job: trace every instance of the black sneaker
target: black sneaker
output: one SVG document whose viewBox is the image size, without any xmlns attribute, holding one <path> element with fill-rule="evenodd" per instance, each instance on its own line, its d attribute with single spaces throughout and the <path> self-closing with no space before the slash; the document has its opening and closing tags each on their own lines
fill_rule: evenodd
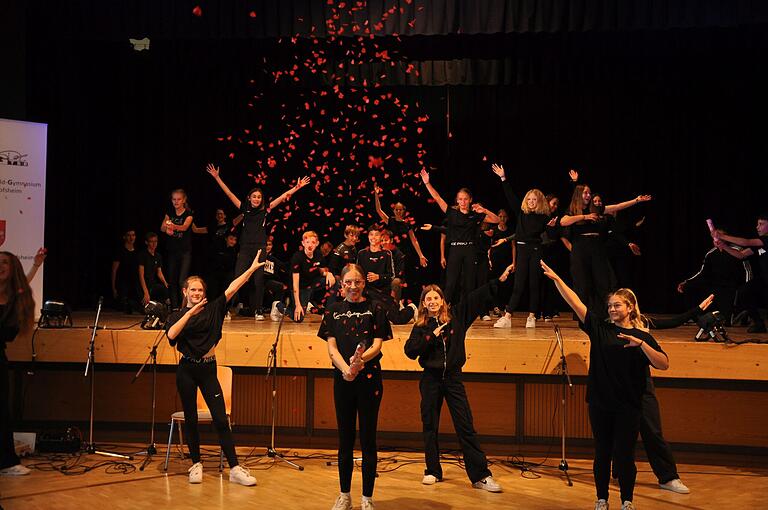
<svg viewBox="0 0 768 510">
<path fill-rule="evenodd" d="M 766 327 L 764 322 L 760 322 L 752 325 L 747 328 L 747 333 L 765 333 L 767 332 Z"/>
</svg>

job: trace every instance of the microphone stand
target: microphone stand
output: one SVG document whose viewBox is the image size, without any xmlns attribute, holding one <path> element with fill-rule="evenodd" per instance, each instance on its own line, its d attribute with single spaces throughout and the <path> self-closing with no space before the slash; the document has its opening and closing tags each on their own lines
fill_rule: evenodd
<svg viewBox="0 0 768 510">
<path fill-rule="evenodd" d="M 87 453 L 107 456 L 130 460 L 132 460 L 132 456 L 104 450 L 99 450 L 93 440 L 94 416 L 95 382 L 95 340 L 103 301 L 103 297 L 99 297 L 95 320 L 92 330 L 92 335 L 90 340 L 87 359 L 84 376 L 88 377 L 90 369 L 90 408 L 89 431 L 89 441 L 84 445 L 84 449 Z"/>
<path fill-rule="evenodd" d="M 154 437 L 155 433 L 156 407 L 156 388 L 157 366 L 157 348 L 166 333 L 162 333 L 159 337 L 157 341 L 154 342 L 147 358 L 132 379 L 131 384 L 135 383 L 151 359 L 152 363 L 152 370 L 151 415 L 150 442 L 145 450 L 137 453 L 136 455 L 147 455 L 139 469 L 142 472 L 151 461 L 153 455 L 157 454 L 157 451 Z"/>
<path fill-rule="evenodd" d="M 564 343 L 558 326 L 554 324 L 554 329 L 558 345 L 560 349 L 561 356 L 560 369 L 562 377 L 561 394 L 561 458 L 558 469 L 565 474 L 568 486 L 572 488 L 573 484 L 568 472 L 568 463 L 566 459 L 566 426 L 567 404 L 567 388 L 573 394 L 573 387 L 567 367 L 566 357 L 564 351 Z"/>
<path fill-rule="evenodd" d="M 283 313 L 278 324 L 277 334 L 270 350 L 268 362 L 268 368 L 266 378 L 272 377 L 271 406 L 271 443 L 267 448 L 266 455 L 275 461 L 279 460 L 300 471 L 304 471 L 304 467 L 285 458 L 275 449 L 276 406 L 277 384 L 277 348 L 285 315 Z"/>
</svg>

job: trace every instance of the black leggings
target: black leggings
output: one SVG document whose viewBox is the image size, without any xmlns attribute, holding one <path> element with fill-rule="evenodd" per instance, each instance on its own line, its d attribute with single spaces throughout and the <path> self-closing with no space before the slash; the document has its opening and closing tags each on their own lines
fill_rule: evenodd
<svg viewBox="0 0 768 510">
<path fill-rule="evenodd" d="M 199 388 L 209 408 L 222 450 L 227 459 L 230 468 L 238 465 L 231 429 L 226 414 L 225 402 L 222 389 L 217 378 L 217 368 L 215 362 L 199 363 L 190 362 L 182 358 L 179 362 L 177 370 L 177 387 L 184 413 L 184 430 L 189 451 L 193 463 L 200 462 L 200 438 L 198 428 L 197 392 Z"/>
<path fill-rule="evenodd" d="M 573 243 L 571 255 L 571 271 L 573 279 L 574 290 L 579 297 L 589 310 L 602 310 L 602 315 L 606 315 L 606 301 L 609 293 L 616 289 L 616 279 L 607 256 L 603 240 L 598 236 L 576 236 Z"/>
<path fill-rule="evenodd" d="M 462 450 L 465 469 L 471 482 L 474 483 L 491 476 L 486 457 L 480 446 L 473 424 L 473 420 L 465 389 L 461 379 L 461 373 L 450 373 L 443 375 L 441 371 L 424 370 L 420 381 L 421 405 L 421 415 L 423 426 L 423 437 L 425 448 L 426 474 L 430 474 L 442 480 L 442 472 L 438 440 L 440 416 L 443 400 L 447 403 Z"/>
<path fill-rule="evenodd" d="M 185 252 L 169 252 L 167 260 L 169 290 L 171 305 L 174 309 L 180 307 L 181 295 L 181 289 L 186 279 L 189 275 L 191 260 L 191 252 L 187 251 Z"/>
<path fill-rule="evenodd" d="M 0 354 L 0 469 L 4 469 L 10 467 L 20 464 L 20 459 L 15 453 L 15 449 L 11 422 L 10 401 L 9 366 L 4 352 Z"/>
<path fill-rule="evenodd" d="M 517 307 L 520 299 L 525 289 L 527 283 L 529 287 L 529 304 L 528 311 L 532 313 L 536 313 L 539 307 L 540 285 L 542 274 L 540 263 L 541 261 L 541 245 L 523 244 L 517 243 L 517 258 L 514 283 L 512 294 L 506 306 L 506 312 L 513 313 Z"/>
<path fill-rule="evenodd" d="M 381 371 L 378 360 L 366 366 L 353 381 L 349 382 L 343 379 L 341 372 L 334 370 L 334 400 L 339 440 L 338 464 L 340 491 L 348 494 L 351 489 L 351 482 L 354 464 L 353 454 L 356 435 L 356 420 L 359 421 L 360 435 L 360 442 L 362 453 L 362 477 L 363 483 L 362 496 L 372 497 L 376 478 L 377 452 L 376 436 L 378 416 L 383 390 Z"/>
<path fill-rule="evenodd" d="M 266 256 L 266 249 L 265 245 L 242 245 L 238 254 L 235 266 L 234 276 L 236 278 L 243 274 L 252 264 L 259 249 L 261 249 L 262 253 L 259 259 L 264 260 Z M 249 303 L 250 309 L 256 313 L 260 313 L 263 307 L 264 285 L 264 271 L 262 266 L 253 273 L 250 280 L 251 284 L 249 295 Z"/>
<path fill-rule="evenodd" d="M 461 292 L 465 295 L 474 290 L 476 281 L 476 249 L 474 245 L 451 245 L 448 255 L 446 265 L 446 276 L 445 297 L 451 303 L 455 303 L 459 301 L 455 295 L 461 282 Z"/>
<path fill-rule="evenodd" d="M 610 410 L 589 403 L 588 409 L 594 439 L 595 451 L 595 456 L 593 464 L 593 472 L 598 499 L 608 499 L 612 459 L 614 464 L 614 470 L 618 477 L 621 495 L 621 501 L 632 501 L 637 470 L 635 464 L 634 452 L 641 419 L 641 411 L 637 409 L 625 408 L 618 410 Z"/>
</svg>

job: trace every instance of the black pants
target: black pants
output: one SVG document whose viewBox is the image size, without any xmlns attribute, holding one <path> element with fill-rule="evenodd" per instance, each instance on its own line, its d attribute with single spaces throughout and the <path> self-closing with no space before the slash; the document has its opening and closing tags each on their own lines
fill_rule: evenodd
<svg viewBox="0 0 768 510">
<path fill-rule="evenodd" d="M 637 471 L 634 458 L 634 451 L 641 420 L 641 411 L 637 409 L 626 408 L 609 410 L 590 403 L 588 407 L 595 447 L 595 456 L 593 464 L 593 472 L 598 499 L 608 499 L 612 459 L 614 464 L 614 469 L 618 477 L 622 501 L 632 501 Z"/>
<path fill-rule="evenodd" d="M 15 454 L 15 450 L 11 420 L 10 401 L 9 366 L 4 352 L 0 354 L 0 469 L 3 469 L 20 464 L 20 458 Z"/>
<path fill-rule="evenodd" d="M 171 307 L 175 309 L 180 306 L 181 298 L 181 289 L 186 279 L 189 275 L 191 260 L 191 252 L 169 252 L 167 260 L 168 279 Z"/>
<path fill-rule="evenodd" d="M 738 291 L 736 302 L 736 308 L 746 310 L 749 318 L 757 325 L 765 324 L 759 312 L 759 307 L 768 302 L 768 287 L 762 278 L 756 278 L 741 286 Z"/>
<path fill-rule="evenodd" d="M 376 362 L 366 366 L 353 381 L 345 381 L 338 370 L 334 370 L 334 399 L 339 441 L 338 464 L 340 491 L 346 493 L 350 492 L 354 460 L 353 454 L 356 435 L 356 420 L 359 421 L 362 462 L 363 496 L 372 497 L 375 483 L 377 460 L 377 447 L 376 440 L 378 416 L 383 390 L 380 365 Z"/>
<path fill-rule="evenodd" d="M 603 316 L 607 314 L 606 300 L 609 293 L 616 289 L 616 279 L 607 257 L 603 240 L 597 236 L 577 236 L 574 240 L 571 255 L 571 271 L 573 279 L 574 290 L 588 309 L 595 311 L 600 310 Z"/>
<path fill-rule="evenodd" d="M 299 294 L 300 303 L 305 312 L 304 316 L 297 322 L 302 322 L 308 313 L 307 306 L 310 302 L 315 306 L 322 305 L 320 306 L 327 307 L 336 302 L 338 291 L 339 281 L 330 289 L 326 289 L 326 280 L 323 275 L 310 282 L 308 286 L 300 289 Z M 295 300 L 292 292 L 289 306 L 285 309 L 284 313 L 289 319 L 294 320 L 294 313 L 296 306 Z"/>
<path fill-rule="evenodd" d="M 366 287 L 365 291 L 365 296 L 373 303 L 382 307 L 386 314 L 387 320 L 396 325 L 407 324 L 413 318 L 414 314 L 413 308 L 409 306 L 399 309 L 399 303 L 392 296 L 381 290 L 373 287 Z"/>
<path fill-rule="evenodd" d="M 640 434 L 648 460 L 655 475 L 660 483 L 666 483 L 679 477 L 675 460 L 670 446 L 663 436 L 661 422 L 660 410 L 653 383 L 649 376 L 645 390 L 642 397 L 642 420 L 640 424 Z"/>
<path fill-rule="evenodd" d="M 266 253 L 266 245 L 252 245 L 248 244 L 241 246 L 236 259 L 234 275 L 236 278 L 244 273 L 252 264 L 258 251 L 262 249 L 261 260 L 264 260 Z M 263 266 L 253 273 L 250 280 L 249 295 L 249 307 L 256 313 L 261 313 L 263 306 L 264 284 L 264 275 Z M 233 299 L 233 303 L 237 302 Z"/>
<path fill-rule="evenodd" d="M 465 389 L 461 379 L 461 372 L 447 373 L 444 377 L 441 371 L 424 370 L 420 381 L 421 411 L 426 467 L 425 472 L 441 480 L 443 475 L 440 463 L 440 454 L 438 440 L 440 414 L 444 398 L 447 403 L 462 450 L 465 468 L 471 482 L 475 483 L 491 475 L 486 457 L 480 446 L 473 424 L 473 420 Z"/>
<path fill-rule="evenodd" d="M 528 284 L 529 290 L 529 304 L 528 311 L 532 313 L 536 313 L 539 306 L 540 294 L 540 287 L 542 272 L 540 264 L 541 260 L 541 246 L 528 244 L 523 244 L 517 243 L 517 258 L 514 284 L 512 294 L 506 306 L 506 311 L 510 313 L 514 312 L 525 289 L 525 285 Z"/>
<path fill-rule="evenodd" d="M 193 463 L 200 462 L 200 438 L 198 429 L 197 392 L 199 388 L 211 413 L 214 427 L 218 433 L 220 444 L 229 464 L 230 468 L 238 465 L 231 429 L 226 414 L 225 402 L 222 389 L 217 378 L 216 362 L 200 363 L 189 362 L 182 358 L 178 365 L 176 382 L 184 413 L 184 430 L 189 451 Z"/>
<path fill-rule="evenodd" d="M 457 303 L 458 301 L 456 294 L 460 284 L 461 286 L 461 292 L 465 295 L 474 290 L 476 278 L 475 274 L 476 268 L 476 249 L 474 245 L 451 245 L 448 255 L 446 265 L 446 274 L 445 297 L 451 303 Z"/>
<path fill-rule="evenodd" d="M 686 309 L 690 309 L 700 304 L 702 300 L 711 294 L 715 295 L 714 301 L 710 310 L 718 310 L 729 325 L 733 314 L 737 291 L 738 286 L 733 284 L 729 285 L 717 284 L 705 278 L 697 278 L 686 283 L 684 289 L 684 300 Z"/>
<path fill-rule="evenodd" d="M 285 297 L 288 287 L 278 280 L 270 279 L 264 279 L 264 296 L 267 298 L 266 302 L 270 304 L 274 301 L 284 302 Z"/>
</svg>

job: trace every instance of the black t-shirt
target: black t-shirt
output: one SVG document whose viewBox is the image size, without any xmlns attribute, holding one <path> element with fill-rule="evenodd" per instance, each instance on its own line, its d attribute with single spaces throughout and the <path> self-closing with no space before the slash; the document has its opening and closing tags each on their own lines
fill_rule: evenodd
<svg viewBox="0 0 768 510">
<path fill-rule="evenodd" d="M 370 248 L 365 248 L 358 253 L 357 262 L 363 269 L 366 273 L 374 273 L 379 275 L 379 279 L 373 282 L 368 282 L 367 285 L 380 290 L 388 289 L 395 275 L 395 270 L 394 261 L 391 252 L 385 249 L 381 249 L 375 252 L 371 251 Z"/>
<path fill-rule="evenodd" d="M 307 256 L 305 252 L 302 250 L 297 252 L 291 257 L 290 266 L 291 273 L 299 273 L 299 284 L 301 288 L 310 287 L 313 281 L 322 276 L 321 270 L 322 266 L 322 256 L 318 249 L 314 251 L 311 258 Z"/>
<path fill-rule="evenodd" d="M 214 253 L 226 247 L 226 238 L 227 234 L 234 230 L 232 223 L 227 219 L 223 224 L 219 224 L 214 219 L 207 227 L 210 246 L 212 253 Z"/>
<path fill-rule="evenodd" d="M 263 203 L 257 210 L 252 207 L 247 197 L 241 201 L 240 212 L 244 215 L 241 224 L 242 229 L 239 241 L 241 245 L 257 245 L 259 246 L 266 245 L 266 224 L 267 210 Z"/>
<path fill-rule="evenodd" d="M 588 403 L 609 409 L 620 409 L 624 407 L 630 407 L 637 410 L 641 409 L 641 397 L 646 388 L 646 376 L 650 362 L 640 347 L 625 348 L 627 341 L 618 338 L 617 334 L 622 333 L 641 339 L 656 351 L 664 352 L 653 337 L 647 332 L 635 328 L 625 329 L 603 320 L 597 315 L 587 311 L 584 323 L 579 326 L 590 336 L 590 359 L 586 399 Z"/>
<path fill-rule="evenodd" d="M 447 227 L 447 242 L 451 243 L 455 242 L 474 243 L 479 226 L 483 221 L 486 215 L 476 213 L 470 210 L 467 214 L 460 212 L 457 208 L 449 207 L 446 213 Z"/>
<path fill-rule="evenodd" d="M 138 255 L 138 265 L 145 267 L 144 268 L 144 279 L 147 286 L 150 286 L 159 283 L 159 279 L 157 275 L 157 270 L 162 267 L 162 256 L 157 252 L 153 255 L 146 250 Z"/>
<path fill-rule="evenodd" d="M 222 334 L 222 327 L 226 310 L 226 298 L 224 293 L 214 300 L 206 304 L 201 312 L 190 318 L 185 326 L 175 339 L 169 339 L 169 343 L 177 348 L 179 352 L 188 357 L 199 359 L 209 352 L 220 341 Z M 166 333 L 189 309 L 185 308 L 170 314 L 165 326 Z"/>
<path fill-rule="evenodd" d="M 357 303 L 353 303 L 345 300 L 330 305 L 323 317 L 317 336 L 326 341 L 331 337 L 335 338 L 339 352 L 347 363 L 354 354 L 358 344 L 362 342 L 367 350 L 371 346 L 375 338 L 382 338 L 385 342 L 393 337 L 390 324 L 383 309 L 368 300 Z M 376 362 L 381 359 L 382 355 L 380 352 L 376 357 L 366 363 Z"/>
<path fill-rule="evenodd" d="M 171 236 L 167 236 L 166 243 L 167 251 L 175 253 L 191 252 L 191 245 L 192 231 L 191 227 L 184 231 L 174 231 Z M 174 208 L 170 208 L 166 213 L 170 221 L 175 225 L 183 225 L 187 218 L 193 217 L 193 211 L 186 209 L 179 215 L 177 215 Z"/>
<path fill-rule="evenodd" d="M 136 285 L 137 279 L 139 261 L 139 254 L 138 250 L 128 250 L 125 245 L 121 245 L 113 257 L 113 261 L 119 262 L 116 278 L 117 289 L 128 289 Z"/>
<path fill-rule="evenodd" d="M 603 236 L 607 234 L 608 222 L 607 217 L 603 216 L 596 221 L 581 221 L 574 224 L 570 225 L 573 243 L 574 242 L 578 241 L 580 235 L 587 234 L 599 234 Z M 588 207 L 582 210 L 581 214 L 586 215 L 592 214 L 589 207 Z"/>
<path fill-rule="evenodd" d="M 408 235 L 409 231 L 413 230 L 413 226 L 405 221 L 399 221 L 394 218 L 394 216 L 390 216 L 387 223 L 387 227 L 393 233 L 393 243 L 397 245 L 404 252 L 408 250 L 408 245 L 411 245 Z"/>
</svg>

